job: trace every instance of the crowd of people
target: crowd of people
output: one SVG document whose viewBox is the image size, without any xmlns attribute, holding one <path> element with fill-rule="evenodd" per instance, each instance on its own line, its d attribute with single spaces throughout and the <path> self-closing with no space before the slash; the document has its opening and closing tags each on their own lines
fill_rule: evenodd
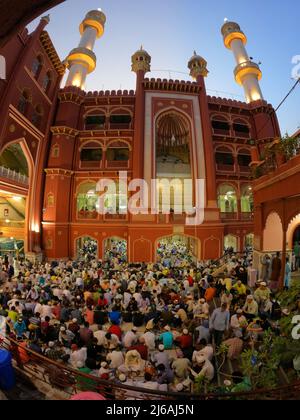
<svg viewBox="0 0 300 420">
<path fill-rule="evenodd" d="M 169 268 L 180 268 L 187 267 L 195 261 L 195 256 L 191 248 L 188 244 L 177 238 L 173 237 L 174 238 L 169 238 L 159 241 L 157 251 L 158 260 L 162 266 Z"/>
<path fill-rule="evenodd" d="M 168 264 L 128 264 L 114 258 L 104 262 L 97 259 L 39 264 L 35 265 L 27 261 L 20 262 L 15 271 L 11 268 L 13 263 L 7 259 L 0 260 L 0 326 L 3 335 L 10 336 L 19 341 L 22 349 L 21 357 L 24 363 L 30 362 L 30 356 L 25 352 L 27 348 L 81 372 L 118 384 L 129 385 L 148 390 L 194 393 L 198 382 L 214 383 L 216 376 L 216 355 L 220 348 L 225 346 L 228 359 L 238 362 L 243 350 L 258 348 L 264 332 L 270 329 L 280 335 L 279 319 L 288 314 L 285 308 L 281 308 L 273 293 L 278 287 L 280 273 L 279 256 L 272 262 L 273 272 L 269 283 L 253 277 L 251 253 L 238 257 L 232 254 L 217 263 L 190 263 L 184 267 Z M 225 381 L 226 393 L 252 389 L 251 381 L 237 370 L 232 381 Z M 86 380 L 80 385 L 83 390 L 89 389 L 93 383 Z M 179 261 L 179 256 L 172 251 L 174 245 L 169 250 Z M 127 399 L 125 390 L 119 399 Z M 54 386 L 57 372 L 52 378 Z"/>
</svg>

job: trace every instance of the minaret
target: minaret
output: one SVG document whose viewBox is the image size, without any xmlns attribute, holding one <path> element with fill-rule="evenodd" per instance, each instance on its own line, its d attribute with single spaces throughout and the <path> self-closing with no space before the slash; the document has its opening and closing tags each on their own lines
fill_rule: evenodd
<svg viewBox="0 0 300 420">
<path fill-rule="evenodd" d="M 133 177 L 139 179 L 144 179 L 144 161 L 148 163 L 149 161 L 149 157 L 144 157 L 144 144 L 145 110 L 145 91 L 143 83 L 145 78 L 145 74 L 151 71 L 151 57 L 142 47 L 131 57 L 132 67 L 132 71 L 136 73 L 136 91 L 135 114 L 134 148 L 135 155 L 141 157 L 134 160 L 133 167 Z"/>
<path fill-rule="evenodd" d="M 206 168 L 206 208 L 211 210 L 210 220 L 219 220 L 219 212 L 217 204 L 216 178 L 215 173 L 215 166 L 213 145 L 211 123 L 206 89 L 205 80 L 209 73 L 207 66 L 207 62 L 204 58 L 200 56 L 194 50 L 194 54 L 187 64 L 190 71 L 190 75 L 200 87 L 199 96 L 199 107 L 200 111 L 202 128 L 205 159 L 207 165 Z"/>
<path fill-rule="evenodd" d="M 198 55 L 197 54 L 195 50 L 194 53 L 193 57 L 189 60 L 188 65 L 189 70 L 190 68 L 190 75 L 196 82 L 200 75 L 200 77 L 207 77 L 209 73 L 207 69 L 207 61 L 202 57 Z"/>
<path fill-rule="evenodd" d="M 254 63 L 248 55 L 245 46 L 247 43 L 247 38 L 237 23 L 233 22 L 226 22 L 223 26 L 221 30 L 226 48 L 233 50 L 237 65 L 234 71 L 236 82 L 244 87 L 247 102 L 249 103 L 264 99 L 260 88 L 259 81 L 263 76 L 258 64 Z"/>
<path fill-rule="evenodd" d="M 103 35 L 106 21 L 106 17 L 101 10 L 93 10 L 88 13 L 83 21 L 80 25 L 81 40 L 78 47 L 72 50 L 66 60 L 70 72 L 65 86 L 75 86 L 84 89 L 86 79 L 87 75 L 95 70 L 97 61 L 96 56 L 93 51 L 96 39 L 100 38 Z"/>
</svg>

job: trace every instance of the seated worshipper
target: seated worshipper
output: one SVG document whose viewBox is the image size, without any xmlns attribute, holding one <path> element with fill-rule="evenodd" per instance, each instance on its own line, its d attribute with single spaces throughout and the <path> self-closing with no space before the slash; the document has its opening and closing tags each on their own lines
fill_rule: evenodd
<svg viewBox="0 0 300 420">
<path fill-rule="evenodd" d="M 267 283 L 263 282 L 262 282 L 258 288 L 254 293 L 254 297 L 256 301 L 258 304 L 259 308 L 261 308 L 267 300 L 270 300 L 271 292 L 271 290 L 267 287 Z"/>
<path fill-rule="evenodd" d="M 121 312 L 116 310 L 112 310 L 108 315 L 111 323 L 116 325 L 120 325 L 121 321 L 121 316 L 122 318 Z"/>
<path fill-rule="evenodd" d="M 188 378 L 190 376 L 189 375 L 191 364 L 190 360 L 186 358 L 178 356 L 178 358 L 173 361 L 171 365 L 171 367 L 173 370 L 176 377 L 177 378 L 180 380 L 184 380 Z"/>
<path fill-rule="evenodd" d="M 195 319 L 199 318 L 202 319 L 208 319 L 209 315 L 209 306 L 206 302 L 205 299 L 200 299 L 194 306 L 193 312 L 194 318 Z"/>
<path fill-rule="evenodd" d="M 159 351 L 153 354 L 151 359 L 152 359 L 153 364 L 157 367 L 158 365 L 163 364 L 167 367 L 171 366 L 170 365 L 170 361 L 168 353 L 165 350 L 164 346 L 161 343 L 158 348 Z"/>
<path fill-rule="evenodd" d="M 246 317 L 243 315 L 243 311 L 240 309 L 239 308 L 236 312 L 236 314 L 232 316 L 230 325 L 232 330 L 235 337 L 242 338 L 245 332 L 248 325 L 248 323 Z"/>
<path fill-rule="evenodd" d="M 125 363 L 117 370 L 120 372 L 126 374 L 130 374 L 134 373 L 137 377 L 144 373 L 145 369 L 146 363 L 141 357 L 140 353 L 138 351 L 134 350 L 132 351 L 128 351 L 125 356 Z"/>
<path fill-rule="evenodd" d="M 244 343 L 241 339 L 237 337 L 234 337 L 224 341 L 223 344 L 224 345 L 229 348 L 228 349 L 227 356 L 229 360 L 236 360 L 239 358 L 243 351 Z"/>
<path fill-rule="evenodd" d="M 100 366 L 99 372 L 98 374 L 99 378 L 105 380 L 109 380 L 111 375 L 111 368 L 110 370 L 107 362 L 102 362 Z"/>
<path fill-rule="evenodd" d="M 166 387 L 166 391 L 168 391 L 168 387 L 174 380 L 174 374 L 173 370 L 169 367 L 167 367 L 163 364 L 161 364 L 157 366 L 158 375 L 157 373 L 157 381 L 159 385 L 165 385 Z M 164 389 L 160 387 L 161 391 L 162 390 Z"/>
<path fill-rule="evenodd" d="M 126 333 L 123 339 L 123 344 L 126 349 L 130 348 L 132 346 L 137 343 L 138 339 L 137 334 L 137 328 L 135 327 L 134 326 L 131 330 Z"/>
<path fill-rule="evenodd" d="M 193 337 L 190 335 L 188 330 L 186 329 L 184 329 L 182 335 L 176 338 L 176 340 L 175 340 L 179 347 L 182 351 L 185 357 L 189 358 L 188 359 L 192 357 L 193 347 Z"/>
<path fill-rule="evenodd" d="M 203 343 L 203 347 L 201 350 L 193 352 L 192 361 L 194 366 L 201 366 L 203 359 L 204 358 L 209 360 L 212 361 L 214 356 L 214 350 L 212 345 L 206 345 L 205 340 L 204 339 L 202 342 Z"/>
<path fill-rule="evenodd" d="M 117 348 L 120 344 L 119 338 L 115 335 L 114 334 L 106 333 L 105 337 L 106 341 L 105 346 L 106 349 L 113 350 Z"/>
<path fill-rule="evenodd" d="M 129 348 L 128 350 L 134 350 L 138 351 L 141 356 L 143 360 L 148 361 L 148 348 L 145 343 L 145 339 L 142 337 L 140 337 L 137 344 L 134 345 Z"/>
<path fill-rule="evenodd" d="M 155 350 L 155 346 L 156 338 L 154 333 L 146 328 L 146 329 L 145 333 L 140 337 L 143 338 L 144 338 L 146 346 L 147 346 L 149 352 L 153 352 Z"/>
<path fill-rule="evenodd" d="M 256 319 L 252 323 L 251 322 L 247 328 L 247 331 L 250 335 L 251 340 L 255 343 L 256 342 L 260 339 L 259 338 L 263 336 L 264 331 L 262 327 L 262 322 L 260 319 Z"/>
<path fill-rule="evenodd" d="M 196 378 L 202 378 L 210 382 L 214 379 L 215 372 L 214 367 L 210 361 L 204 356 L 201 359 L 200 356 L 197 360 L 197 366 L 201 369 L 199 373 L 195 372 L 192 368 L 191 370 L 191 374 Z"/>
<path fill-rule="evenodd" d="M 243 310 L 244 314 L 247 319 L 253 319 L 257 317 L 258 315 L 258 305 L 253 296 L 252 295 L 248 295 L 250 296 L 247 296 L 246 302 L 243 308 Z"/>
<path fill-rule="evenodd" d="M 84 347 L 80 349 L 79 348 L 76 344 L 73 344 L 71 347 L 71 353 L 69 361 L 72 366 L 72 367 L 76 369 L 77 367 L 78 362 L 82 362 L 84 365 L 87 359 L 87 348 Z"/>
<path fill-rule="evenodd" d="M 113 370 L 118 370 L 123 364 L 124 366 L 125 360 L 124 355 L 122 351 L 121 351 L 119 347 L 117 347 L 116 350 L 114 350 L 108 353 L 106 357 L 106 359 L 109 364 L 109 368 Z"/>
<path fill-rule="evenodd" d="M 247 290 L 246 286 L 243 284 L 241 280 L 238 280 L 236 284 L 233 286 L 233 290 L 236 292 L 239 297 L 246 296 Z"/>
<path fill-rule="evenodd" d="M 164 328 L 165 332 L 160 335 L 159 339 L 162 343 L 164 347 L 164 349 L 169 350 L 171 350 L 173 347 L 174 338 L 172 332 L 171 333 L 171 329 L 168 325 Z"/>
<path fill-rule="evenodd" d="M 227 290 L 221 294 L 221 301 L 222 305 L 224 302 L 227 306 L 227 308 L 229 311 L 233 300 L 233 296 L 230 291 Z"/>
<path fill-rule="evenodd" d="M 27 330 L 26 324 L 25 323 L 22 317 L 20 317 L 16 323 L 14 325 L 14 330 L 16 334 L 17 339 L 22 339 L 24 337 Z"/>
<path fill-rule="evenodd" d="M 119 325 L 113 324 L 113 326 L 112 324 L 108 330 L 109 333 L 116 335 L 119 339 L 121 342 L 123 333 L 121 327 Z"/>
</svg>

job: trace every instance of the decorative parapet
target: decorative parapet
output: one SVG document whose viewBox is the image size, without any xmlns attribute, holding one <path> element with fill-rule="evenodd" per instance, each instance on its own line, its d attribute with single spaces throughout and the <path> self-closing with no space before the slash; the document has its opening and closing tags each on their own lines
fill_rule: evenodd
<svg viewBox="0 0 300 420">
<path fill-rule="evenodd" d="M 202 88 L 196 83 L 188 81 L 171 80 L 164 79 L 146 78 L 143 83 L 145 90 L 152 90 L 169 91 L 173 91 L 182 93 L 199 94 Z"/>
<path fill-rule="evenodd" d="M 62 76 L 64 75 L 66 68 L 65 66 L 60 59 L 54 46 L 51 40 L 47 31 L 43 31 L 40 37 L 40 40 L 46 52 L 58 74 Z"/>
</svg>

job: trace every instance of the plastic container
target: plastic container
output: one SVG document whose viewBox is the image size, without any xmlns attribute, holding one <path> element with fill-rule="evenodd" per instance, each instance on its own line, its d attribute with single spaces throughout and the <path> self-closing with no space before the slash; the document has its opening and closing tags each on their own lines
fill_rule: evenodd
<svg viewBox="0 0 300 420">
<path fill-rule="evenodd" d="M 7 351 L 2 349 L 0 349 L 0 389 L 8 391 L 15 387 L 15 373 L 12 364 L 12 358 L 11 354 Z"/>
</svg>

